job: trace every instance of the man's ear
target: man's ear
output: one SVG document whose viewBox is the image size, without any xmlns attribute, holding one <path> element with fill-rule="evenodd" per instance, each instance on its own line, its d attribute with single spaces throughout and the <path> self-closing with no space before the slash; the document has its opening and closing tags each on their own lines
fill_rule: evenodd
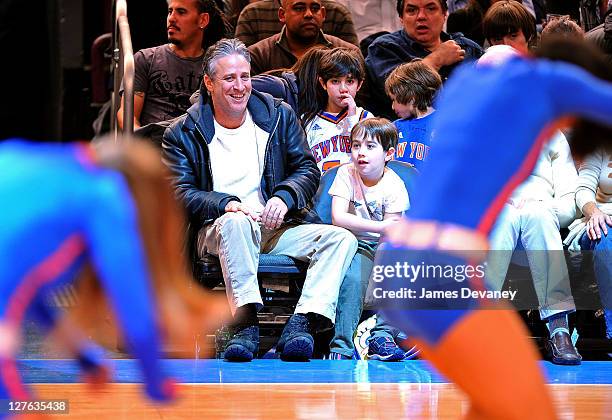
<svg viewBox="0 0 612 420">
<path fill-rule="evenodd" d="M 360 81 L 357 88 L 357 92 L 360 90 L 363 84 L 363 80 L 361 81 Z"/>
<path fill-rule="evenodd" d="M 284 24 L 285 22 L 285 11 L 283 7 L 281 5 L 278 10 L 278 17 L 280 22 Z"/>
<path fill-rule="evenodd" d="M 325 91 L 327 91 L 326 84 L 324 80 L 320 77 L 318 77 L 318 80 L 320 84 Z"/>
<path fill-rule="evenodd" d="M 326 11 L 325 7 L 321 6 L 321 9 L 320 9 L 322 17 L 322 22 L 324 22 L 326 17 Z"/>
<path fill-rule="evenodd" d="M 385 162 L 388 162 L 393 159 L 395 152 L 395 148 L 391 147 L 386 153 L 385 160 Z"/>
<path fill-rule="evenodd" d="M 199 22 L 199 26 L 201 29 L 205 29 L 208 25 L 210 21 L 210 17 L 209 13 L 200 13 Z"/>
<path fill-rule="evenodd" d="M 212 80 L 208 75 L 204 75 L 203 79 L 204 85 L 209 94 L 212 93 L 213 89 L 213 84 Z"/>
</svg>

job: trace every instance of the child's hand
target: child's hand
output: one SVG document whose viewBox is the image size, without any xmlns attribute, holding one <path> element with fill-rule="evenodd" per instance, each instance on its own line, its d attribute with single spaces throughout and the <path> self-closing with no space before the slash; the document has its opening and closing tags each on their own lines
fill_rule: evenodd
<svg viewBox="0 0 612 420">
<path fill-rule="evenodd" d="M 356 104 L 354 98 L 350 95 L 346 94 L 343 98 L 341 102 L 342 106 L 348 107 L 348 116 L 352 116 L 356 114 Z"/>
<path fill-rule="evenodd" d="M 381 233 L 386 233 L 386 231 L 394 226 L 397 222 L 401 220 L 401 216 L 394 216 L 387 218 L 380 222 L 383 224 L 383 232 Z"/>
</svg>

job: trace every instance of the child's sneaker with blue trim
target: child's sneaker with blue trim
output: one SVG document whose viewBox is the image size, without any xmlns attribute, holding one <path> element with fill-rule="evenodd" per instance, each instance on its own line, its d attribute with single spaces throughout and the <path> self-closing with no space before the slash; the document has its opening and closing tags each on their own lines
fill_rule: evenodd
<svg viewBox="0 0 612 420">
<path fill-rule="evenodd" d="M 393 361 L 399 361 L 405 359 L 405 352 L 401 349 L 399 347 L 392 338 L 384 336 L 373 337 L 369 342 L 368 355 L 368 360 Z"/>
</svg>

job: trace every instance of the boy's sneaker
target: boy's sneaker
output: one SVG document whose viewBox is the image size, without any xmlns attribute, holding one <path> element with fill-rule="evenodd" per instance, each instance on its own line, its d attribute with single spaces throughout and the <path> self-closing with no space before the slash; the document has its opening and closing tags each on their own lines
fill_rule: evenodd
<svg viewBox="0 0 612 420">
<path fill-rule="evenodd" d="M 259 326 L 250 325 L 237 330 L 227 344 L 224 354 L 225 360 L 233 362 L 246 362 L 250 361 L 257 356 L 259 341 Z"/>
<path fill-rule="evenodd" d="M 277 353 L 280 353 L 281 360 L 288 361 L 308 361 L 312 356 L 314 348 L 314 340 L 311 334 L 312 328 L 309 318 L 303 314 L 295 314 L 290 317 L 285 326 L 277 345 Z"/>
<path fill-rule="evenodd" d="M 368 359 L 372 360 L 389 361 L 399 361 L 405 359 L 405 352 L 399 348 L 392 338 L 384 336 L 380 336 L 370 339 L 368 351 Z"/>
</svg>

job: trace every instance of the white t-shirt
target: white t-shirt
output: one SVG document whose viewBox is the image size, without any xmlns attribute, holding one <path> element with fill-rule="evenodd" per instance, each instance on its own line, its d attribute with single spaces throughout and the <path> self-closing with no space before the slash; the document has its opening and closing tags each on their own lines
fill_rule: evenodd
<svg viewBox="0 0 612 420">
<path fill-rule="evenodd" d="M 348 117 L 347 112 L 337 115 L 322 112 L 316 115 L 308 124 L 305 129 L 309 146 L 319 168 L 322 173 L 331 168 L 345 163 L 349 163 L 351 159 L 351 148 L 350 133 L 354 125 L 363 119 L 372 118 L 372 114 L 360 107 L 357 106 L 355 115 Z"/>
<path fill-rule="evenodd" d="M 235 129 L 227 129 L 214 120 L 215 136 L 208 146 L 212 171 L 213 191 L 236 195 L 245 204 L 257 211 L 262 211 L 265 205 L 261 190 L 261 181 L 265 159 L 265 153 L 268 137 L 268 133 L 255 125 L 248 110 L 243 125 Z"/>
<path fill-rule="evenodd" d="M 364 219 L 382 221 L 386 213 L 400 213 L 406 211 L 410 206 L 408 193 L 402 180 L 393 170 L 386 167 L 382 178 L 375 186 L 369 187 L 364 185 L 352 162 L 340 167 L 328 194 L 349 200 L 349 213 L 354 214 Z M 358 239 L 369 240 L 378 240 L 381 234 L 373 232 L 353 232 Z"/>
</svg>

